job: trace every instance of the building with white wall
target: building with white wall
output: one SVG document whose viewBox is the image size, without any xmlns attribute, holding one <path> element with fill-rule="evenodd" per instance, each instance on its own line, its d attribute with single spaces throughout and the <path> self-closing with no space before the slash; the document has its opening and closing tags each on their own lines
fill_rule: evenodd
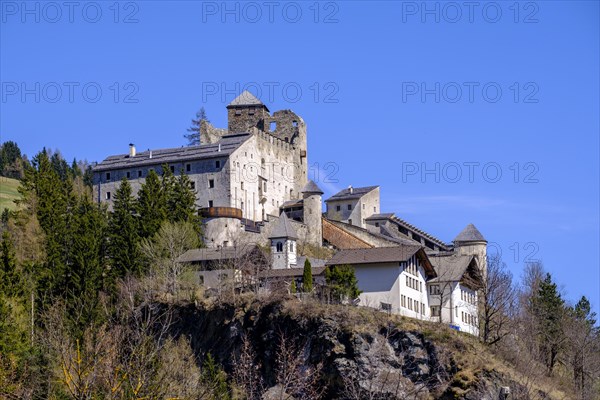
<svg viewBox="0 0 600 400">
<path fill-rule="evenodd" d="M 415 245 L 400 245 L 395 247 L 388 247 L 340 250 L 328 261 L 326 265 L 349 265 L 353 267 L 361 291 L 359 305 L 370 307 L 413 318 L 429 320 L 430 314 L 429 300 L 427 293 L 427 282 L 437 276 L 426 254 L 421 246 Z"/>
</svg>

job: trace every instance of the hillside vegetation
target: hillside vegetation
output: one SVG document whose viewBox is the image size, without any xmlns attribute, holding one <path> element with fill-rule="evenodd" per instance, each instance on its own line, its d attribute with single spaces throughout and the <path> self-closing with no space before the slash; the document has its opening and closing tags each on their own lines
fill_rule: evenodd
<svg viewBox="0 0 600 400">
<path fill-rule="evenodd" d="M 18 192 L 19 180 L 0 176 L 0 211 L 6 208 L 10 210 L 15 210 L 17 206 L 14 201 L 21 198 L 20 194 Z"/>
</svg>

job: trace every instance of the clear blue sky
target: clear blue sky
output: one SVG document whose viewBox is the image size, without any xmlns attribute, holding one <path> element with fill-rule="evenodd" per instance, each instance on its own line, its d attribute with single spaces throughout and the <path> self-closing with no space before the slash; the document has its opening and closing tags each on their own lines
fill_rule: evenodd
<svg viewBox="0 0 600 400">
<path fill-rule="evenodd" d="M 161 2 L 77 2 L 70 8 L 62 2 L 1 2 L 1 141 L 15 140 L 29 157 L 45 146 L 62 151 L 64 157 L 99 161 L 109 155 L 126 152 L 131 141 L 140 149 L 181 146 L 191 117 L 203 105 L 214 125 L 226 127 L 225 105 L 245 86 L 261 97 L 271 110 L 290 108 L 304 117 L 309 129 L 309 161 L 313 166 L 313 176 L 329 195 L 348 185 L 381 185 L 382 207 L 448 242 L 468 223 L 473 222 L 502 255 L 518 279 L 526 257 L 541 259 L 572 302 L 585 293 L 598 311 L 600 278 L 599 241 L 599 2 L 495 2 L 480 2 L 471 9 L 462 2 L 324 2 Z"/>
</svg>

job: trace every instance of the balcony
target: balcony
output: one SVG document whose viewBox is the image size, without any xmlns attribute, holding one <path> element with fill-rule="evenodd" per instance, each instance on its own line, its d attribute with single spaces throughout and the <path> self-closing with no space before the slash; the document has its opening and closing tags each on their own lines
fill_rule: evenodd
<svg viewBox="0 0 600 400">
<path fill-rule="evenodd" d="M 233 218 L 242 219 L 243 215 L 241 209 L 230 207 L 209 207 L 205 208 L 199 208 L 199 215 L 204 218 L 217 218 L 221 217 L 228 218 Z"/>
</svg>

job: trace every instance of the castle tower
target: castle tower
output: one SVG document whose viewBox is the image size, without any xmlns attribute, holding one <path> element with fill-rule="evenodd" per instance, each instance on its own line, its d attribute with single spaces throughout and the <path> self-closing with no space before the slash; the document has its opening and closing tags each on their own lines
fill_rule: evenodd
<svg viewBox="0 0 600 400">
<path fill-rule="evenodd" d="M 475 255 L 477 258 L 477 262 L 484 276 L 487 274 L 487 241 L 480 232 L 473 224 L 469 224 L 459 233 L 453 241 L 456 251 L 462 255 Z"/>
<path fill-rule="evenodd" d="M 297 262 L 296 249 L 296 243 L 297 237 L 296 232 L 291 223 L 284 212 L 282 212 L 278 222 L 273 231 L 269 237 L 271 241 L 272 261 L 272 269 L 283 269 L 296 267 Z"/>
<path fill-rule="evenodd" d="M 265 119 L 271 117 L 268 108 L 257 98 L 248 91 L 244 91 L 237 97 L 226 107 L 228 110 L 228 133 L 232 133 L 249 132 L 251 128 L 255 127 L 265 132 Z"/>
<path fill-rule="evenodd" d="M 314 246 L 321 247 L 322 245 L 322 197 L 323 191 L 310 179 L 301 191 L 303 198 L 303 219 L 304 223 L 307 227 L 307 233 L 306 242 Z"/>
</svg>

